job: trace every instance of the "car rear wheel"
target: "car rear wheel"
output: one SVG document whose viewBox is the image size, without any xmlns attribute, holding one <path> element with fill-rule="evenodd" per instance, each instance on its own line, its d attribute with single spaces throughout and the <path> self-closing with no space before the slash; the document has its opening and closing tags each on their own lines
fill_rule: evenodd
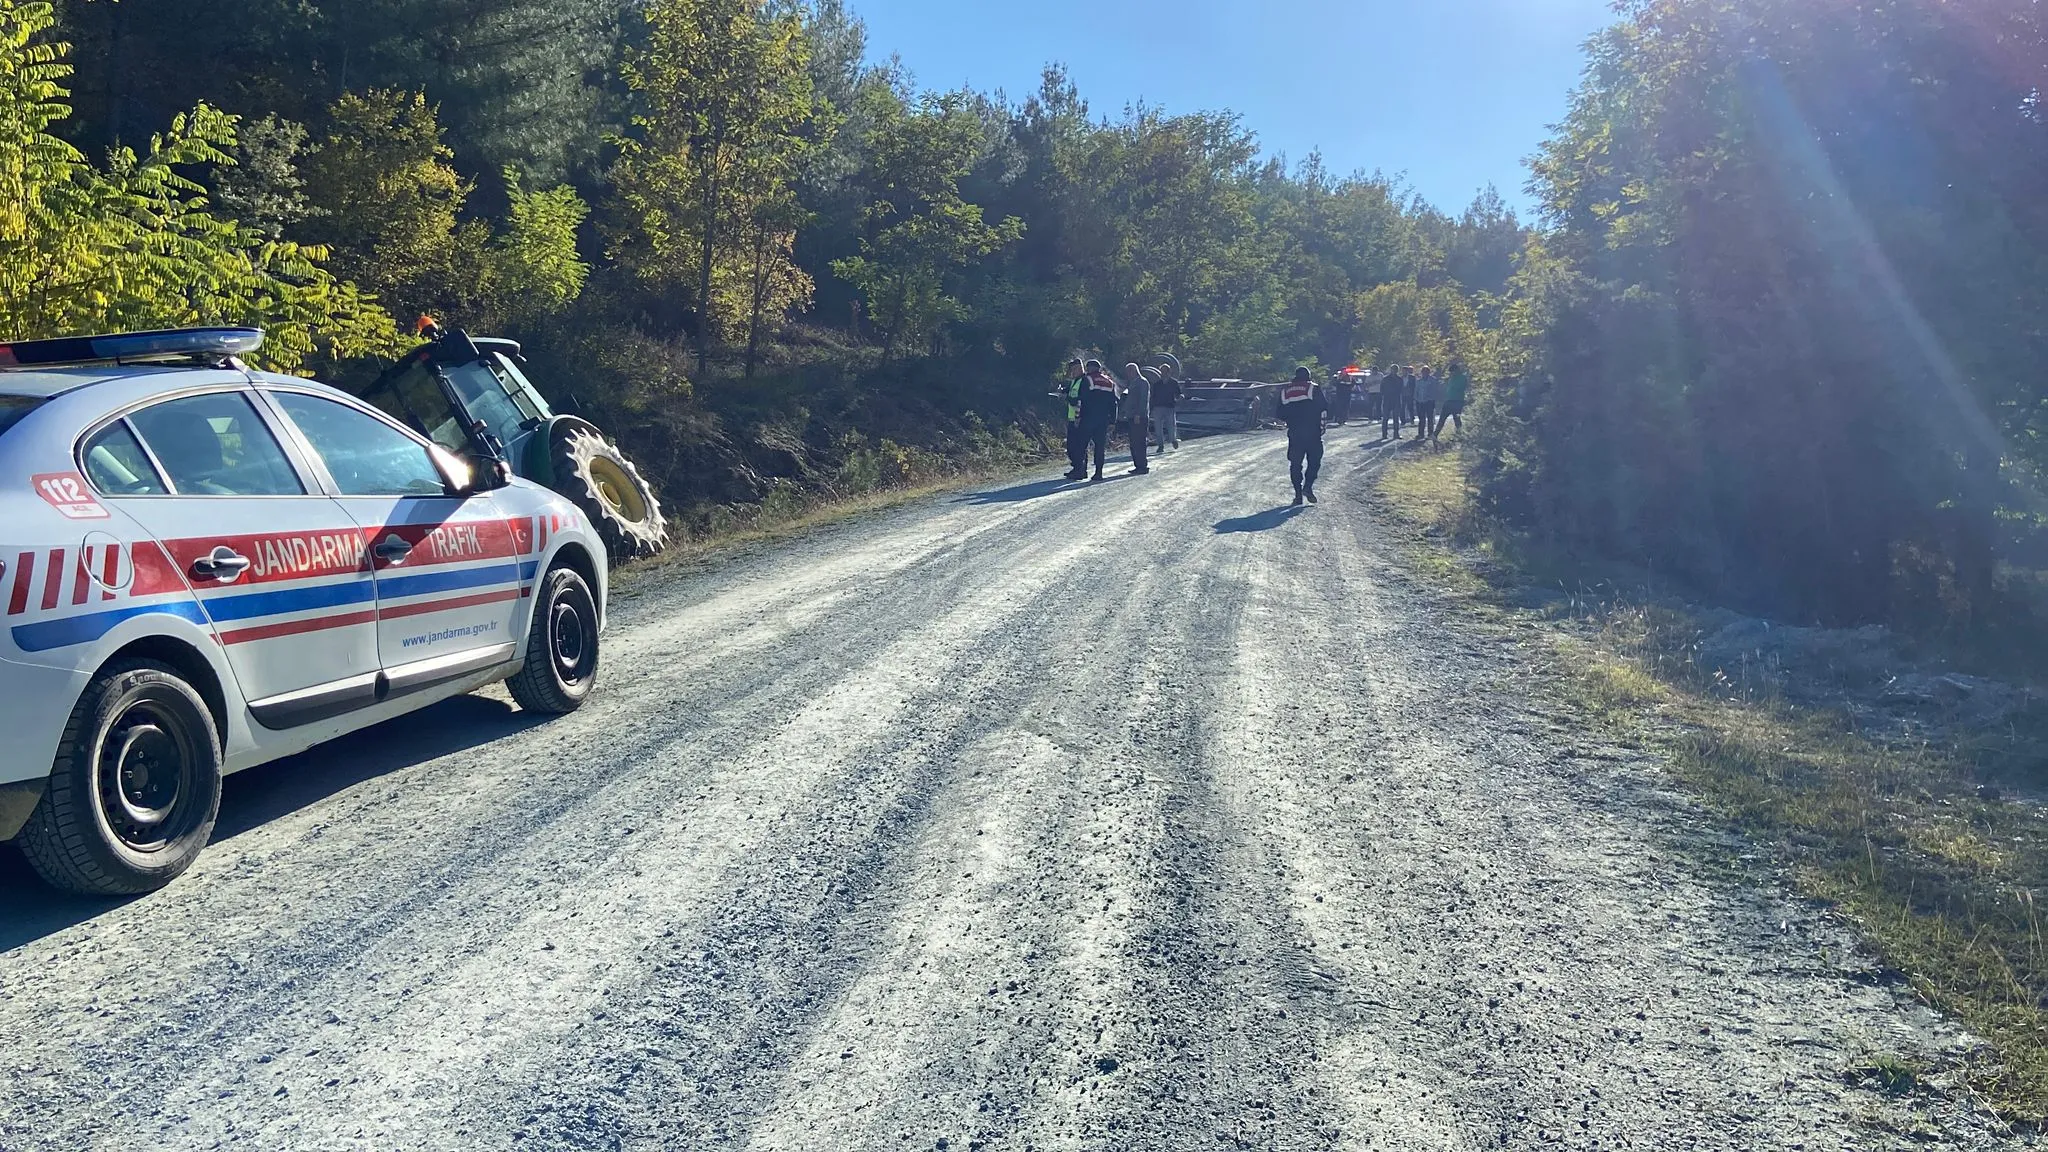
<svg viewBox="0 0 2048 1152">
<path fill-rule="evenodd" d="M 552 445 L 553 469 L 557 490 L 576 503 L 604 539 L 612 563 L 658 554 L 668 545 L 668 529 L 656 495 L 632 462 L 593 428 L 571 423 L 556 428 Z"/>
<path fill-rule="evenodd" d="M 568 567 L 556 567 L 540 582 L 527 638 L 526 659 L 520 671 L 507 684 L 516 702 L 526 711 L 563 715 L 579 708 L 595 684 L 599 653 L 598 617 L 594 597 L 581 575 Z"/>
<path fill-rule="evenodd" d="M 132 895 L 160 889 L 188 869 L 210 839 L 218 815 L 221 791 L 221 750 L 214 719 L 196 690 L 169 666 L 134 659 L 109 665 L 90 682 L 63 732 L 47 791 L 18 839 L 26 857 L 41 877 L 56 887 L 86 895 Z"/>
</svg>

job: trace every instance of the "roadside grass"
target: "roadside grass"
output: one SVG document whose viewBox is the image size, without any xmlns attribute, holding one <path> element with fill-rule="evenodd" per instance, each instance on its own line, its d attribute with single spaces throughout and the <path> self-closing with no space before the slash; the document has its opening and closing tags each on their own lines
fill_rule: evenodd
<svg viewBox="0 0 2048 1152">
<path fill-rule="evenodd" d="M 1953 1076 L 1931 1077 L 1973 1097 L 2009 1124 L 2040 1130 L 2048 1116 L 2048 946 L 2037 894 L 2048 891 L 2048 821 L 2040 804 L 2012 802 L 1984 782 L 2048 762 L 2048 725 L 2039 718 L 1998 731 L 1977 731 L 1948 743 L 1901 747 L 1862 736 L 1843 712 L 1794 705 L 1697 660 L 1702 627 L 1682 606 L 1622 594 L 1609 582 L 1599 594 L 1564 597 L 1547 612 L 1516 608 L 1513 593 L 1534 584 L 1559 586 L 1558 573 L 1519 562 L 1536 551 L 1481 523 L 1454 453 L 1399 460 L 1380 476 L 1373 501 L 1386 518 L 1411 529 L 1424 578 L 1434 578 L 1448 558 L 1464 575 L 1436 583 L 1473 609 L 1536 631 L 1555 654 L 1562 698 L 1610 738 L 1660 755 L 1673 777 L 1711 812 L 1775 854 L 1801 893 L 1832 905 L 1855 926 L 1886 978 L 1901 981 L 1924 1002 L 1960 1021 L 1990 1046 Z M 1930 1084 L 1930 1071 L 1895 1057 L 1880 1057 L 1860 1074 L 1887 1092 L 1913 1091 Z"/>
</svg>

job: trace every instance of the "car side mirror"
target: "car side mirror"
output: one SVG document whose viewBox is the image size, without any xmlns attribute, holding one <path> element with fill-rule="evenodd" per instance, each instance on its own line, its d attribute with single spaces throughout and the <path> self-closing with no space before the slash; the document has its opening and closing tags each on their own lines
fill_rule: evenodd
<svg viewBox="0 0 2048 1152">
<path fill-rule="evenodd" d="M 509 466 L 500 461 L 488 462 L 468 470 L 468 480 L 459 482 L 451 479 L 448 486 L 449 495 L 463 498 L 487 494 L 510 486 L 511 480 Z"/>
<path fill-rule="evenodd" d="M 458 456 L 435 444 L 430 450 L 444 478 L 448 495 L 458 497 L 473 496 L 508 487 L 511 482 L 510 466 L 504 460 L 488 459 L 477 461 Z"/>
</svg>

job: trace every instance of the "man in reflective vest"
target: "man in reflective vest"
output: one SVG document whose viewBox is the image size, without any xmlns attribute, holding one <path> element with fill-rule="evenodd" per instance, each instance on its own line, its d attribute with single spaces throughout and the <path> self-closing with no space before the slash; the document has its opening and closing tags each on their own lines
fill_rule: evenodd
<svg viewBox="0 0 2048 1152">
<path fill-rule="evenodd" d="M 1104 480 L 1103 470 L 1111 427 L 1115 423 L 1120 395 L 1117 381 L 1106 373 L 1099 361 L 1090 359 L 1084 366 L 1084 388 L 1081 396 L 1080 409 L 1084 440 L 1093 449 L 1093 481 Z"/>
<path fill-rule="evenodd" d="M 1323 457 L 1323 419 L 1330 409 L 1321 387 L 1315 384 L 1308 367 L 1298 367 L 1292 381 L 1281 386 L 1280 414 L 1288 429 L 1288 457 L 1295 494 L 1293 504 L 1299 506 L 1305 501 L 1315 503 L 1317 499 L 1313 486 L 1318 476 Z"/>
<path fill-rule="evenodd" d="M 1066 406 L 1067 419 L 1065 444 L 1070 467 L 1064 478 L 1078 481 L 1086 478 L 1086 445 L 1081 418 L 1081 398 L 1087 383 L 1081 358 L 1077 357 L 1067 362 L 1062 393 Z"/>
</svg>

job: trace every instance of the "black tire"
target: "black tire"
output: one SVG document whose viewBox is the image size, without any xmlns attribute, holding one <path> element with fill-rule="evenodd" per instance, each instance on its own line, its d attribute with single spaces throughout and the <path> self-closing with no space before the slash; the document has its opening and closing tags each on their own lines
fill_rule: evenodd
<svg viewBox="0 0 2048 1152">
<path fill-rule="evenodd" d="M 219 812 L 221 789 L 221 747 L 213 716 L 196 690 L 173 668 L 149 661 L 130 660 L 111 663 L 90 681 L 62 734 L 48 788 L 17 840 L 32 867 L 52 886 L 87 896 L 135 895 L 163 888 L 189 868 L 211 838 Z"/>
<path fill-rule="evenodd" d="M 553 474 L 556 490 L 577 504 L 597 529 L 606 546 L 612 565 L 662 552 L 668 543 L 668 528 L 656 495 L 637 469 L 613 444 L 587 425 L 572 423 L 557 426 L 551 445 Z"/>
<path fill-rule="evenodd" d="M 538 713 L 565 714 L 579 708 L 594 687 L 599 659 L 598 617 L 594 597 L 581 575 L 568 567 L 556 567 L 538 584 L 522 669 L 508 681 L 509 691 L 522 709 Z"/>
</svg>

